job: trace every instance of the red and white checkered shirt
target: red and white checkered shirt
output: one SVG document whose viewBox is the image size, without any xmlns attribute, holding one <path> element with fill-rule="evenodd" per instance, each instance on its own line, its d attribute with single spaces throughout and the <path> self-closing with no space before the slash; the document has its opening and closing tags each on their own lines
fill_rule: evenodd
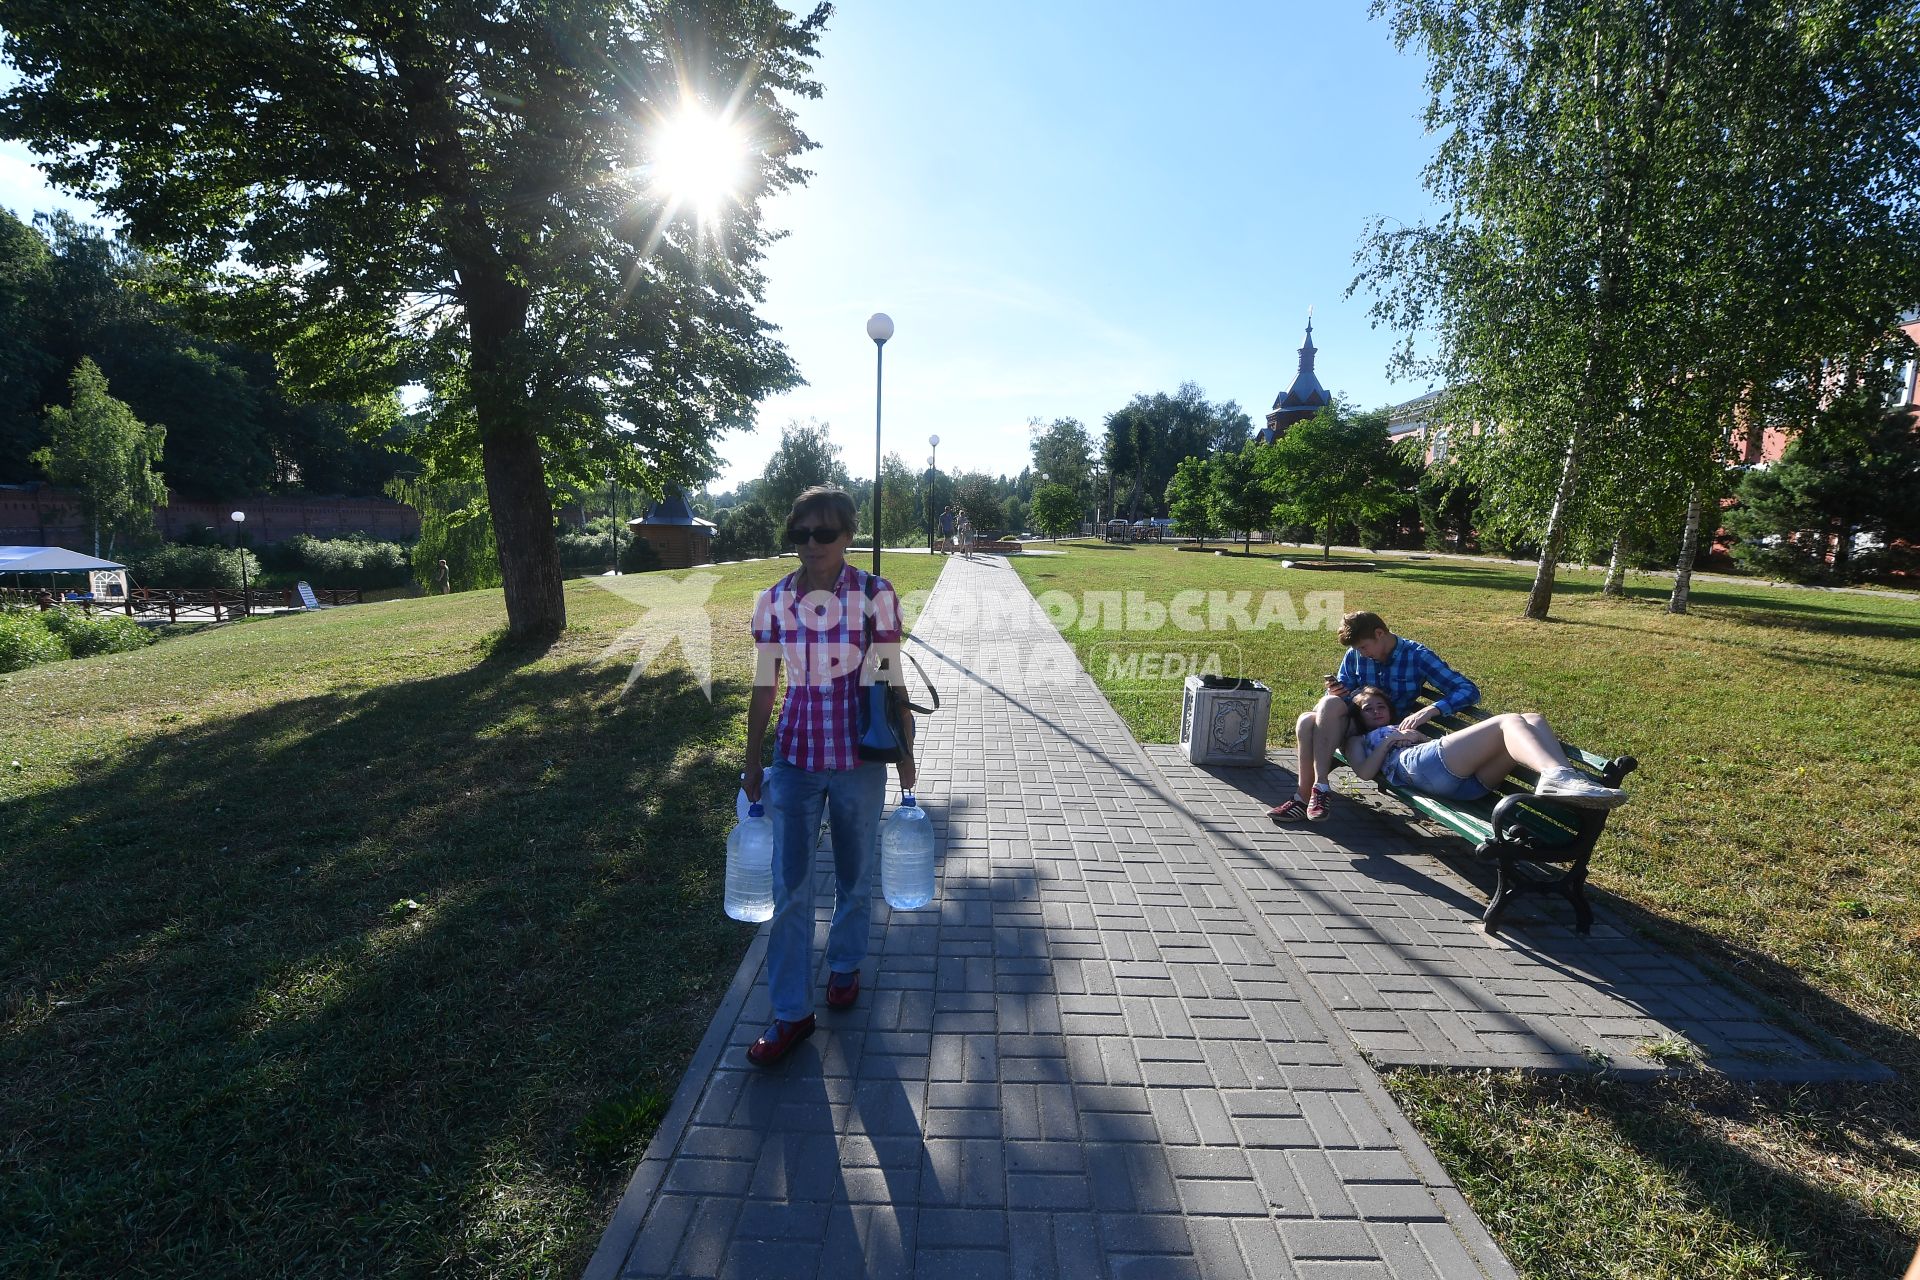
<svg viewBox="0 0 1920 1280">
<path fill-rule="evenodd" d="M 778 758 L 810 772 L 857 767 L 858 711 L 867 641 L 868 578 L 872 578 L 872 640 L 876 643 L 898 643 L 902 637 L 898 598 L 890 583 L 847 564 L 832 591 L 801 592 L 797 570 L 758 596 L 751 624 L 764 679 L 771 679 L 769 657 L 780 659 L 787 671 L 786 693 L 778 721 L 775 747 Z"/>
</svg>

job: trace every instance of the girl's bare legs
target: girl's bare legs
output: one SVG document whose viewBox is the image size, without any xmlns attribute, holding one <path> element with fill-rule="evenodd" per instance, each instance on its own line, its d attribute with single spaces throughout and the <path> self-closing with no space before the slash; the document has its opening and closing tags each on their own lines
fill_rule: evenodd
<svg viewBox="0 0 1920 1280">
<path fill-rule="evenodd" d="M 1301 713 L 1296 722 L 1296 756 L 1297 796 L 1303 803 L 1309 798 L 1310 792 L 1319 776 L 1315 758 L 1314 739 L 1317 727 L 1317 720 L 1314 712 Z"/>
<path fill-rule="evenodd" d="M 1460 777 L 1472 776 L 1492 790 L 1517 764 L 1539 772 L 1569 764 L 1542 714 L 1531 713 L 1503 713 L 1439 739 L 1442 759 L 1449 771 Z"/>
</svg>

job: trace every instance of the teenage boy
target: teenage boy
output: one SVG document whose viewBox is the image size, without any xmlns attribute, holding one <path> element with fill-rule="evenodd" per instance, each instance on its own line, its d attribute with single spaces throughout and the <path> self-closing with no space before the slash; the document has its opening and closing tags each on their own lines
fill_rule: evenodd
<svg viewBox="0 0 1920 1280">
<path fill-rule="evenodd" d="M 1364 687 L 1380 688 L 1395 708 L 1409 707 L 1427 687 L 1435 694 L 1427 706 L 1404 717 L 1398 726 L 1411 731 L 1431 720 L 1473 706 L 1480 698 L 1478 687 L 1422 644 L 1393 634 L 1376 612 L 1356 611 L 1344 615 L 1337 637 L 1348 649 L 1335 675 L 1325 677 L 1326 693 L 1314 708 L 1296 720 L 1299 753 L 1297 793 L 1267 812 L 1274 822 L 1319 821 L 1327 817 L 1331 789 L 1327 782 L 1335 749 L 1356 731 L 1348 699 Z"/>
</svg>

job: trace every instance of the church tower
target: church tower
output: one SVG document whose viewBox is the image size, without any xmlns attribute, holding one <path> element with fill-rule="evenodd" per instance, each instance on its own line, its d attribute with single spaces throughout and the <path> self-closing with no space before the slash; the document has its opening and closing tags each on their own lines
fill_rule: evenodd
<svg viewBox="0 0 1920 1280">
<path fill-rule="evenodd" d="M 1266 443 L 1276 440 L 1294 423 L 1308 418 L 1331 403 L 1331 394 L 1322 387 L 1315 373 L 1314 364 L 1316 349 L 1312 341 L 1311 309 L 1308 318 L 1304 345 L 1299 350 L 1298 372 L 1291 386 L 1277 397 L 1266 417 L 1266 428 L 1255 435 L 1256 442 Z"/>
</svg>

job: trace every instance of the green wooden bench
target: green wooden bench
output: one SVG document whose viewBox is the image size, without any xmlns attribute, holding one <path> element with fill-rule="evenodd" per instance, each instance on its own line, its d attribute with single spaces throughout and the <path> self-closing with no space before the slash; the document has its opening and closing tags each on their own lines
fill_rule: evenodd
<svg viewBox="0 0 1920 1280">
<path fill-rule="evenodd" d="M 1558 892 L 1573 906 L 1578 934 L 1590 934 L 1593 916 L 1584 892 L 1591 855 L 1606 825 L 1608 811 L 1574 807 L 1531 794 L 1538 775 L 1517 767 L 1492 794 L 1467 802 L 1446 801 L 1391 785 L 1382 778 L 1374 779 L 1380 789 L 1475 845 L 1476 856 L 1499 861 L 1497 887 L 1482 920 L 1488 933 L 1496 933 L 1513 897 L 1530 892 Z M 1571 764 L 1596 777 L 1602 785 L 1617 788 L 1638 763 L 1632 756 L 1605 758 L 1563 741 L 1561 745 Z M 1489 718 L 1489 713 L 1476 707 L 1428 722 L 1422 729 L 1431 739 Z M 1522 862 L 1543 866 L 1565 864 L 1565 870 L 1556 876 L 1523 871 Z M 1335 752 L 1336 760 L 1348 765 L 1343 749 Z"/>
</svg>

